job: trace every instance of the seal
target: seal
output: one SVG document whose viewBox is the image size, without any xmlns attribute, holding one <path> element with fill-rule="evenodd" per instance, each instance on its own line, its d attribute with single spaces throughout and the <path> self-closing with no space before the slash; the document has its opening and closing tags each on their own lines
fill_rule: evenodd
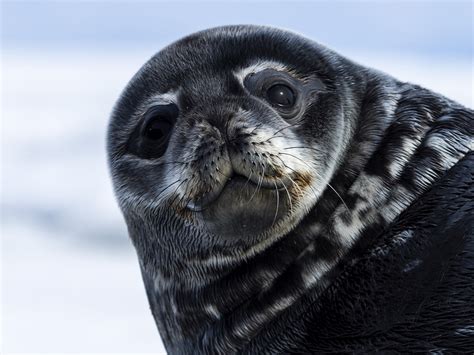
<svg viewBox="0 0 474 355">
<path fill-rule="evenodd" d="M 265 339 L 266 349 L 288 351 L 290 341 L 271 348 L 268 329 L 296 309 L 309 296 L 321 301 L 343 278 L 344 270 L 356 270 L 355 265 L 365 252 L 375 253 L 385 231 L 448 172 L 473 150 L 473 111 L 433 92 L 355 63 L 316 43 L 292 32 L 262 26 L 228 26 L 202 31 L 179 40 L 160 51 L 141 68 L 124 90 L 113 111 L 108 132 L 109 164 L 116 194 L 138 256 L 151 309 L 167 351 L 174 353 L 229 353 L 258 348 L 258 339 Z M 300 342 L 296 349 L 317 350 Z M 354 307 L 346 304 L 341 312 L 350 313 Z M 319 312 L 321 323 L 332 315 Z M 363 272 L 356 276 L 364 286 Z M 371 263 L 371 270 L 378 270 L 376 261 Z M 457 286 L 464 290 L 469 284 L 461 284 Z M 474 311 L 472 300 L 467 309 Z M 415 262 L 410 270 L 419 270 Z"/>
</svg>

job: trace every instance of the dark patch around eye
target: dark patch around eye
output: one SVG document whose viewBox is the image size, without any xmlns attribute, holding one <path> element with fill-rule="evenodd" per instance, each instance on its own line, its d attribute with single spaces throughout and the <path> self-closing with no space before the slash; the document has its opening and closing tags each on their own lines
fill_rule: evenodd
<svg viewBox="0 0 474 355">
<path fill-rule="evenodd" d="M 150 159 L 161 157 L 166 151 L 171 134 L 179 114 L 178 107 L 174 104 L 168 104 L 164 105 L 158 105 L 150 108 L 144 115 L 141 123 L 134 132 L 131 137 L 129 143 L 129 150 L 131 153 L 143 158 Z"/>
</svg>

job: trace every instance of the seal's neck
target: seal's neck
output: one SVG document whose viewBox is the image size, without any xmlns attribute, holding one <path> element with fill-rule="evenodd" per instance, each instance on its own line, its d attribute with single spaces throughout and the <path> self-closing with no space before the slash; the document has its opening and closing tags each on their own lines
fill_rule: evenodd
<svg viewBox="0 0 474 355">
<path fill-rule="evenodd" d="M 168 350 L 177 350 L 189 345 L 194 349 L 209 347 L 227 352 L 237 350 L 252 338 L 269 322 L 290 306 L 302 295 L 310 290 L 323 290 L 331 280 L 329 273 L 357 242 L 378 234 L 390 223 L 436 180 L 472 148 L 472 141 L 469 135 L 469 112 L 460 106 L 428 91 L 408 84 L 403 85 L 378 78 L 368 82 L 367 93 L 360 105 L 358 124 L 345 157 L 319 202 L 294 231 L 248 262 L 220 271 L 219 277 L 210 284 L 190 289 L 156 283 L 145 273 L 144 278 L 153 312 Z"/>
</svg>

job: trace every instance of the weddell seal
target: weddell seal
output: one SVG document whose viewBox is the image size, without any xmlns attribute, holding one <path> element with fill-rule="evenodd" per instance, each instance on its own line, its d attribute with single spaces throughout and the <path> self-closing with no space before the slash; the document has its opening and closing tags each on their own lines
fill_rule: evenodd
<svg viewBox="0 0 474 355">
<path fill-rule="evenodd" d="M 149 60 L 130 81 L 113 110 L 108 133 L 108 158 L 116 194 L 137 252 L 150 307 L 168 353 L 235 353 L 419 351 L 470 351 L 474 349 L 473 133 L 473 111 L 440 95 L 357 64 L 312 41 L 291 32 L 260 26 L 227 26 L 196 33 L 169 45 Z"/>
</svg>

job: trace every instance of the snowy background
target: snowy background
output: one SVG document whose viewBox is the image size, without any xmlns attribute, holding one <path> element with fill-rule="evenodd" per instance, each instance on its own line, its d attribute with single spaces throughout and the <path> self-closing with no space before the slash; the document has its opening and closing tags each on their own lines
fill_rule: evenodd
<svg viewBox="0 0 474 355">
<path fill-rule="evenodd" d="M 127 238 L 126 229 L 114 200 L 106 164 L 105 135 L 109 113 L 122 88 L 143 63 L 161 47 L 191 32 L 218 25 L 245 23 L 265 24 L 292 29 L 320 42 L 359 62 L 383 70 L 401 79 L 421 84 L 473 108 L 472 68 L 473 14 L 472 1 L 458 2 L 288 2 L 170 2 L 52 1 L 46 2 L 2 1 L 1 6 L 1 117 L 1 213 L 2 231 L 1 254 L 1 307 L 0 352 L 164 352 L 148 306 L 133 248 Z"/>
</svg>

